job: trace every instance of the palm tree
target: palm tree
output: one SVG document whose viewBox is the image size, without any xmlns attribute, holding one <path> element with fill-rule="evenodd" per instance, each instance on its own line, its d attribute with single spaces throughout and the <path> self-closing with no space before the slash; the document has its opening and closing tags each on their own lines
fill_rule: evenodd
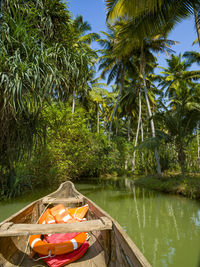
<svg viewBox="0 0 200 267">
<path fill-rule="evenodd" d="M 173 109 L 169 110 L 162 104 L 162 108 L 165 109 L 165 112 L 161 112 L 157 117 L 160 121 L 162 121 L 165 126 L 165 130 L 163 134 L 164 135 L 164 139 L 171 143 L 171 144 L 175 144 L 176 150 L 178 154 L 178 161 L 180 165 L 182 173 L 184 173 L 186 169 L 185 163 L 186 159 L 186 155 L 185 151 L 189 143 L 194 137 L 193 133 L 200 118 L 200 112 L 196 109 L 195 104 L 188 109 L 187 105 L 193 104 L 188 102 L 184 103 L 180 101 L 173 101 Z"/>
<path fill-rule="evenodd" d="M 160 73 L 165 75 L 163 79 L 162 77 L 162 83 L 161 81 L 160 86 L 162 86 L 162 90 L 166 89 L 165 96 L 169 96 L 169 99 L 173 98 L 173 96 L 177 96 L 177 94 L 180 94 L 184 96 L 185 90 L 187 93 L 187 90 L 188 86 L 195 85 L 192 81 L 194 78 L 195 80 L 200 78 L 200 71 L 190 71 L 189 69 L 192 63 L 192 61 L 191 60 L 185 61 L 181 61 L 181 54 L 177 55 L 179 56 L 172 55 L 170 59 L 166 59 L 166 60 L 168 64 L 168 68 L 164 68 L 160 67 L 164 70 Z M 185 54 L 185 58 L 186 56 L 188 54 Z M 180 92 L 180 88 L 182 89 Z"/>
<path fill-rule="evenodd" d="M 174 142 L 176 149 L 178 153 L 178 159 L 182 172 L 185 172 L 185 165 L 186 155 L 185 153 L 186 147 L 191 140 L 193 136 L 193 132 L 197 125 L 200 118 L 200 109 L 199 102 L 200 104 L 199 92 L 200 88 L 198 83 L 192 81 L 195 79 L 200 79 L 200 71 L 190 71 L 188 70 L 191 65 L 191 63 L 187 61 L 181 61 L 181 55 L 177 56 L 172 55 L 170 59 L 167 58 L 168 68 L 163 68 L 164 72 L 160 72 L 165 75 L 161 77 L 161 81 L 162 91 L 165 91 L 165 97 L 168 97 L 169 105 L 170 109 L 165 107 L 162 103 L 162 106 L 165 110 L 165 112 L 161 112 L 160 118 L 164 121 L 167 131 L 165 135 L 170 142 Z"/>
<path fill-rule="evenodd" d="M 133 54 L 139 55 L 139 65 L 140 75 L 142 79 L 142 85 L 144 89 L 145 98 L 147 106 L 151 127 L 152 137 L 155 138 L 155 131 L 154 120 L 153 122 L 151 107 L 149 102 L 147 86 L 146 85 L 146 79 L 147 63 L 148 61 L 152 62 L 155 61 L 155 57 L 153 56 L 152 52 L 164 52 L 171 53 L 172 51 L 170 48 L 171 45 L 176 43 L 174 41 L 168 40 L 158 33 L 162 30 L 161 29 L 157 32 L 157 36 L 149 38 L 141 39 L 136 32 L 140 31 L 140 28 L 143 27 L 141 21 L 138 21 L 138 24 L 133 24 L 132 21 L 127 20 L 125 21 L 121 21 L 117 24 L 118 28 L 116 46 L 117 51 L 122 51 L 127 55 L 135 55 Z M 155 156 L 157 164 L 157 172 L 161 175 L 161 170 L 157 148 L 155 148 Z"/>
<path fill-rule="evenodd" d="M 97 133 L 101 132 L 100 131 L 100 117 L 101 109 L 102 111 L 104 105 L 105 99 L 109 93 L 107 93 L 109 92 L 105 89 L 106 85 L 102 83 L 97 82 L 99 81 L 95 81 L 92 83 L 92 87 L 89 93 L 91 100 L 95 103 L 96 109 L 97 127 Z"/>
<path fill-rule="evenodd" d="M 200 148 L 199 135 L 199 131 L 200 125 L 198 120 L 197 127 L 197 163 L 200 170 Z"/>
<path fill-rule="evenodd" d="M 135 85 L 134 90 L 131 86 L 131 90 L 126 90 L 125 95 L 120 102 L 125 106 L 125 110 L 129 109 L 132 116 L 134 115 L 132 114 L 136 115 L 136 106 L 137 106 L 138 110 L 138 120 L 136 133 L 135 138 L 134 149 L 132 161 L 132 171 L 136 170 L 135 169 L 135 161 L 136 151 L 135 149 L 137 145 L 139 133 L 140 128 L 141 124 L 142 106 L 141 93 L 141 89 L 139 85 Z M 137 105 L 136 104 L 137 94 L 138 96 L 138 105 Z M 127 111 L 126 110 L 126 116 L 130 114 Z M 138 88 L 136 87 L 138 86 Z M 130 109 L 129 107 L 130 105 Z"/>
<path fill-rule="evenodd" d="M 196 64 L 200 65 L 200 53 L 195 51 L 188 51 L 184 53 L 183 57 L 184 57 L 191 63 L 198 63 Z"/>
<path fill-rule="evenodd" d="M 101 78 L 105 79 L 105 78 L 108 73 L 107 84 L 110 84 L 114 79 L 117 86 L 119 90 L 112 115 L 109 128 L 109 141 L 111 138 L 112 125 L 115 114 L 116 113 L 119 101 L 124 85 L 124 77 L 127 65 L 127 58 L 122 56 L 123 57 L 118 57 L 118 52 L 114 53 L 115 32 L 115 28 L 110 25 L 108 25 L 109 33 L 103 32 L 102 33 L 108 38 L 99 40 L 99 42 L 103 48 L 103 49 L 99 51 L 101 52 L 102 56 L 100 57 L 100 61 L 99 70 L 102 70 L 101 77 Z"/>
<path fill-rule="evenodd" d="M 130 18 L 134 20 L 139 19 L 143 21 L 143 26 L 139 34 L 144 36 L 142 38 L 149 36 L 149 34 L 152 34 L 152 31 L 159 30 L 159 28 L 162 28 L 167 25 L 167 28 L 173 27 L 174 23 L 178 23 L 183 19 L 194 13 L 195 17 L 195 21 L 199 40 L 200 40 L 199 19 L 199 11 L 200 5 L 199 0 L 182 0 L 178 2 L 171 0 L 156 0 L 158 1 L 151 0 L 147 2 L 146 0 L 106 0 L 108 13 L 107 16 L 109 20 L 115 19 L 119 16 L 124 17 L 128 16 Z"/>
<path fill-rule="evenodd" d="M 137 145 L 139 133 L 139 131 L 141 123 L 142 107 L 141 92 L 141 84 L 139 72 L 138 68 L 136 63 L 138 63 L 136 59 L 137 57 L 136 55 L 134 60 L 132 57 L 132 67 L 127 75 L 127 78 L 132 79 L 128 82 L 127 83 L 128 79 L 126 79 L 126 84 L 122 93 L 122 95 L 120 101 L 120 106 L 122 110 L 120 116 L 122 117 L 135 118 L 138 114 L 138 120 L 136 133 L 135 138 L 134 149 L 132 163 L 132 171 L 134 171 L 135 167 L 135 159 L 136 151 L 135 149 Z M 130 140 L 130 131 L 128 128 L 129 138 Z M 130 123 L 128 125 L 130 128 Z M 137 105 L 137 101 L 139 102 Z M 133 79 L 131 78 L 134 77 Z"/>
<path fill-rule="evenodd" d="M 197 33 L 197 37 L 199 44 L 200 47 L 200 4 L 196 4 L 193 9 L 194 11 L 195 24 Z"/>
<path fill-rule="evenodd" d="M 96 52 L 92 49 L 91 48 L 91 43 L 99 38 L 99 35 L 95 33 L 88 33 L 86 32 L 91 31 L 91 26 L 85 21 L 83 21 L 83 17 L 82 16 L 78 16 L 72 21 L 71 28 L 72 35 L 71 38 L 72 44 L 72 48 L 74 51 L 75 57 L 72 61 L 72 65 L 74 66 L 75 72 L 73 72 L 71 79 L 73 99 L 72 100 L 72 114 L 74 113 L 75 107 L 75 103 L 76 93 L 88 88 L 87 83 L 88 79 L 90 76 L 90 68 L 94 66 L 97 56 Z"/>
</svg>

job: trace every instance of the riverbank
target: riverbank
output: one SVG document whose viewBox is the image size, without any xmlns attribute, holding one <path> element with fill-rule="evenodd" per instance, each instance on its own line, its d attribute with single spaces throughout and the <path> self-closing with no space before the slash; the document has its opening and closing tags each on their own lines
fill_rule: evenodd
<svg viewBox="0 0 200 267">
<path fill-rule="evenodd" d="M 134 176 L 133 178 L 135 185 L 141 186 L 150 189 L 166 193 L 182 195 L 191 199 L 196 199 L 200 200 L 200 174 L 184 174 L 186 175 L 178 174 L 172 174 L 168 175 L 163 175 L 162 177 L 154 176 L 140 176 L 136 177 Z"/>
</svg>

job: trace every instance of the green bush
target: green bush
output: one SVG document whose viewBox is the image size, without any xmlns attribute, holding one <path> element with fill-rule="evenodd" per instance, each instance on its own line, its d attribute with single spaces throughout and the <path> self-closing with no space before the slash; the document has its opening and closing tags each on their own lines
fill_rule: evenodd
<svg viewBox="0 0 200 267">
<path fill-rule="evenodd" d="M 72 117 L 71 108 L 64 104 L 55 104 L 47 107 L 43 113 L 43 118 L 46 129 L 46 145 L 38 148 L 37 149 L 34 154 L 28 165 L 29 172 L 31 175 L 31 181 L 34 186 L 57 183 L 69 179 L 79 179 L 82 177 L 97 177 L 106 173 L 111 173 L 115 170 L 117 165 L 121 168 L 120 164 L 121 160 L 120 154 L 116 144 L 110 144 L 106 135 L 102 133 L 99 134 L 90 132 L 89 123 L 85 117 L 85 111 L 79 107 Z"/>
</svg>

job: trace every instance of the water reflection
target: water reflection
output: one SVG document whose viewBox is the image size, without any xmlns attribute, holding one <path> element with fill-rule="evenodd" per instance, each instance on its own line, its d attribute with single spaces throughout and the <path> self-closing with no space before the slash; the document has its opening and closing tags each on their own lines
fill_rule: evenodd
<svg viewBox="0 0 200 267">
<path fill-rule="evenodd" d="M 76 184 L 77 189 L 90 198 L 105 210 L 122 225 L 123 229 L 126 231 L 153 266 L 154 267 L 200 267 L 200 203 L 198 202 L 177 196 L 164 195 L 153 191 L 150 191 L 134 186 L 134 182 L 127 179 L 115 181 L 111 180 L 101 183 L 97 180 L 92 183 L 85 182 Z M 53 190 L 48 188 L 46 192 L 43 190 L 28 196 L 0 204 L 0 221 L 1 221 L 26 205 L 34 200 L 39 198 Z"/>
<path fill-rule="evenodd" d="M 108 182 L 100 187 L 93 193 L 94 187 L 90 191 L 87 184 L 87 195 L 120 223 L 154 267 L 167 267 L 171 266 L 176 267 L 200 267 L 199 263 L 200 241 L 200 203 L 198 202 L 177 196 L 164 195 L 156 192 L 146 190 L 138 187 L 134 187 L 134 183 L 127 181 L 118 181 L 118 183 Z M 85 194 L 84 185 L 78 184 L 78 189 Z"/>
</svg>

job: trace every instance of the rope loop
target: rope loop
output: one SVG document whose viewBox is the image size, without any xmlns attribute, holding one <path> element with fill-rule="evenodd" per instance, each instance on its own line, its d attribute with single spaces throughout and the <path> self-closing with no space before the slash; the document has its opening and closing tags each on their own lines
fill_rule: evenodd
<svg viewBox="0 0 200 267">
<path fill-rule="evenodd" d="M 33 259 L 34 261 L 38 261 L 42 259 L 48 258 L 48 257 L 52 258 L 56 256 L 55 255 L 51 255 L 51 250 L 49 250 L 49 254 L 46 256 L 40 257 L 37 259 Z"/>
</svg>

